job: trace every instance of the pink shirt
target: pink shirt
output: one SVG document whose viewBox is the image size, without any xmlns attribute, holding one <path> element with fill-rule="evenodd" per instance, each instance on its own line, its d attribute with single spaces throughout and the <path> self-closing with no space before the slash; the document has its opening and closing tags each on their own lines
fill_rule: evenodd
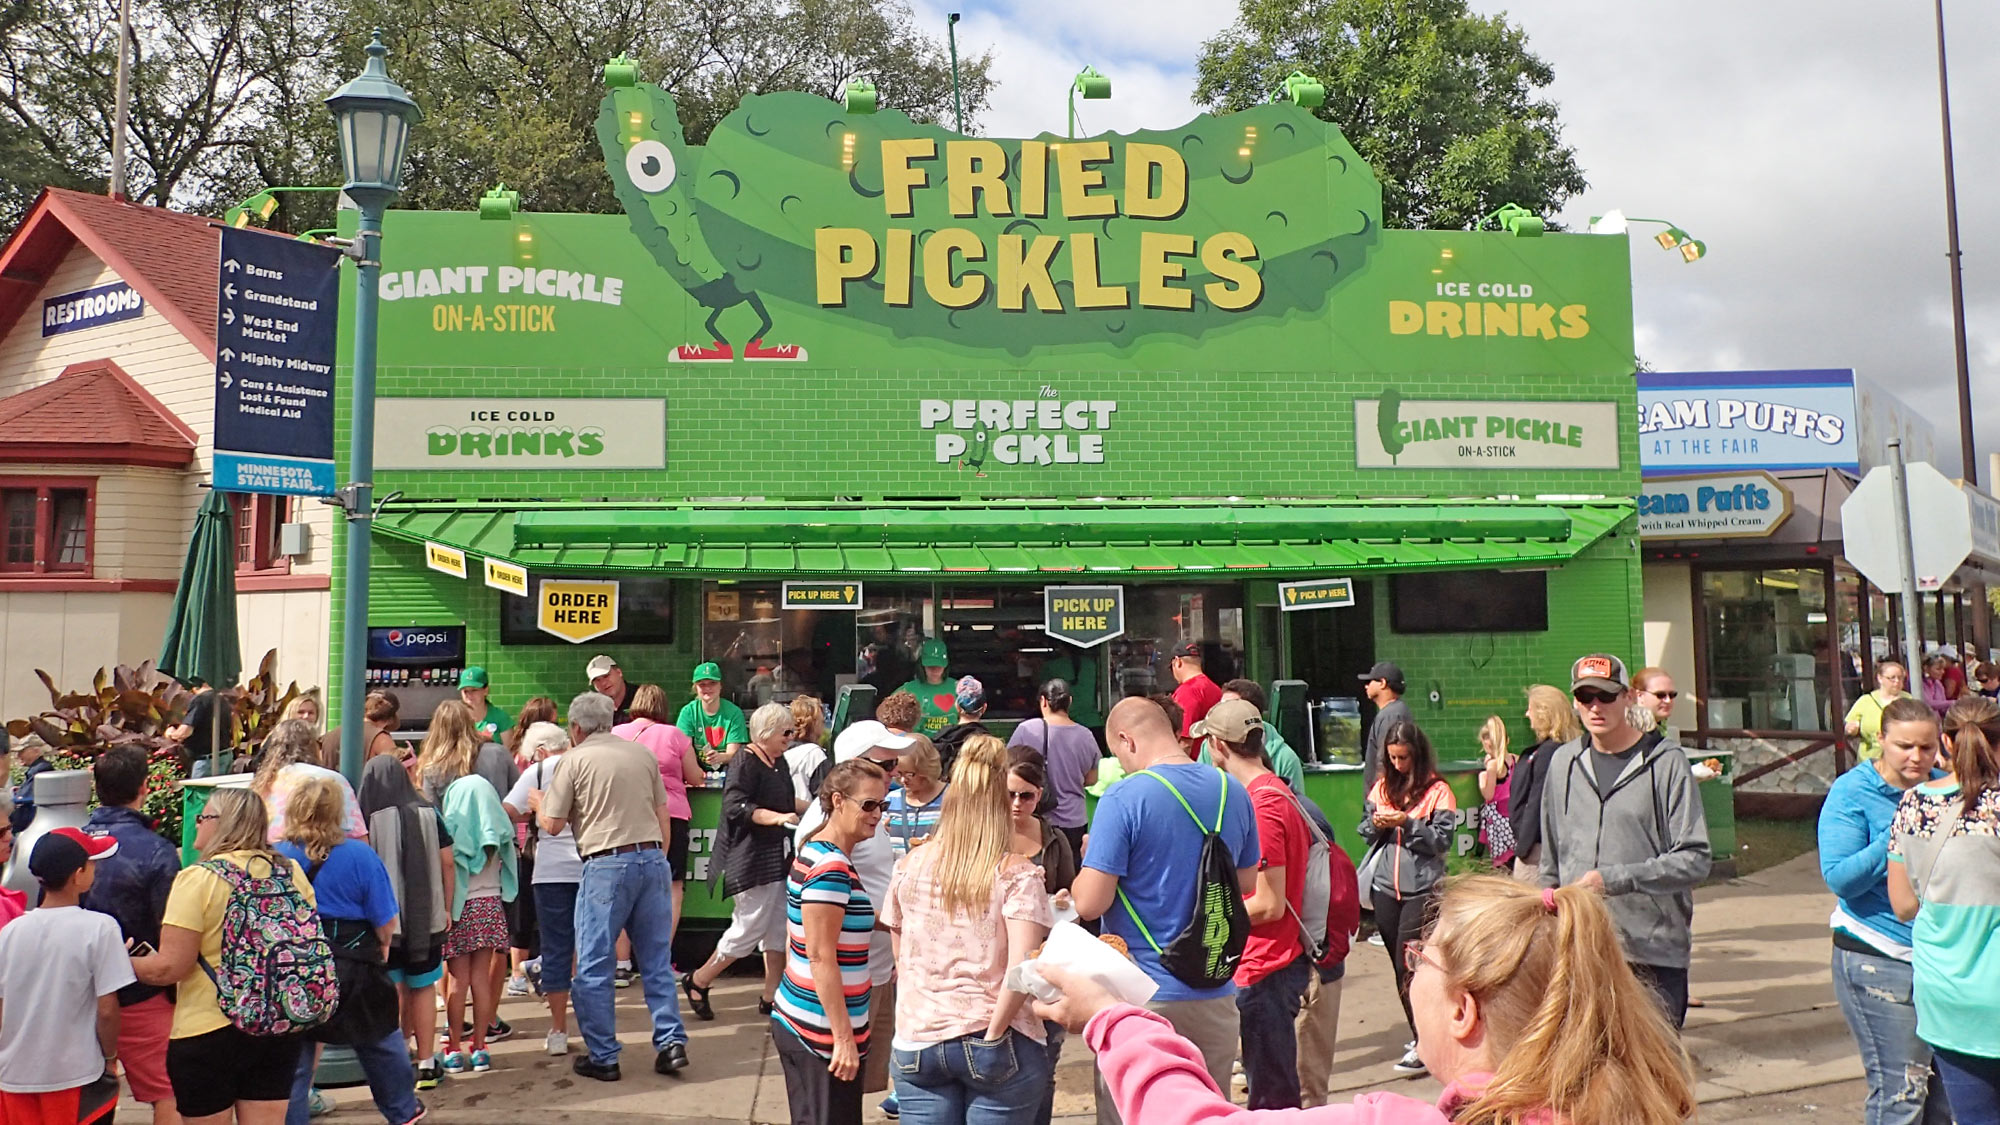
<svg viewBox="0 0 2000 1125">
<path fill-rule="evenodd" d="M 1452 1114 L 1478 1096 L 1491 1076 L 1470 1075 L 1446 1088 L 1435 1104 L 1391 1093 L 1366 1093 L 1347 1103 L 1300 1110 L 1254 1111 L 1234 1105 L 1216 1090 L 1199 1050 L 1159 1015 L 1128 1005 L 1114 1005 L 1096 1014 L 1083 1029 L 1086 1042 L 1096 1055 L 1097 1065 L 1123 1119 L 1154 1125 L 1245 1125 L 1275 1117 L 1305 1125 L 1450 1125 Z"/>
<path fill-rule="evenodd" d="M 305 781 L 317 777 L 330 778 L 338 782 L 343 792 L 345 808 L 346 836 L 352 839 L 367 839 L 367 828 L 351 785 L 342 774 L 307 763 L 293 763 L 280 770 L 273 781 L 271 792 L 264 797 L 269 825 L 269 841 L 275 844 L 284 838 L 288 806 L 293 791 Z"/>
<path fill-rule="evenodd" d="M 933 877 L 935 848 L 920 848 L 899 860 L 879 916 L 882 925 L 901 934 L 894 1038 L 898 1044 L 929 1045 L 971 1034 L 983 1034 L 998 1004 L 1008 961 L 1006 920 L 1032 921 L 1046 928 L 1055 924 L 1040 866 L 1016 859 L 1004 860 L 986 910 L 970 916 L 945 909 Z M 1044 1042 L 1045 1031 L 1031 1004 L 1023 1004 L 1009 1026 L 1035 1042 Z"/>
<path fill-rule="evenodd" d="M 638 743 L 651 751 L 657 760 L 666 794 L 670 819 L 691 820 L 691 809 L 687 795 L 686 779 L 682 776 L 683 756 L 693 748 L 688 735 L 673 724 L 663 724 L 650 719 L 639 718 L 614 727 L 611 734 Z"/>
</svg>

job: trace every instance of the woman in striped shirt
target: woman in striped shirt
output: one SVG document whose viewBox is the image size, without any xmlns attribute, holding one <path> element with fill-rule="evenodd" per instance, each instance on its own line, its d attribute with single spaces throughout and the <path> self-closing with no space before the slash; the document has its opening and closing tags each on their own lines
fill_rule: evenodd
<svg viewBox="0 0 2000 1125">
<path fill-rule="evenodd" d="M 776 995 L 773 1035 L 785 1079 L 793 1125 L 860 1125 L 862 1097 L 861 1058 L 869 1039 L 869 950 L 877 914 L 848 858 L 855 846 L 874 837 L 886 805 L 887 781 L 883 769 L 864 758 L 841 763 L 829 772 L 820 792 L 826 823 L 799 847 L 786 881 L 787 945 L 785 972 Z"/>
</svg>

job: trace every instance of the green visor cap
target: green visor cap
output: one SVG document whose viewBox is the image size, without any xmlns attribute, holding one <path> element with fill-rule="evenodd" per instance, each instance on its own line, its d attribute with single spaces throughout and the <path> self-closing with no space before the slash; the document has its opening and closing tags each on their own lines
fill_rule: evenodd
<svg viewBox="0 0 2000 1125">
<path fill-rule="evenodd" d="M 704 662 L 695 668 L 692 675 L 692 682 L 697 683 L 707 680 L 718 681 L 722 679 L 718 663 L 713 662 Z"/>
<path fill-rule="evenodd" d="M 937 638 L 925 639 L 920 648 L 919 664 L 924 667 L 945 667 L 948 663 L 947 649 L 943 641 Z"/>
<path fill-rule="evenodd" d="M 490 685 L 487 671 L 481 666 L 466 666 L 459 675 L 458 687 L 471 689 L 486 688 Z"/>
</svg>

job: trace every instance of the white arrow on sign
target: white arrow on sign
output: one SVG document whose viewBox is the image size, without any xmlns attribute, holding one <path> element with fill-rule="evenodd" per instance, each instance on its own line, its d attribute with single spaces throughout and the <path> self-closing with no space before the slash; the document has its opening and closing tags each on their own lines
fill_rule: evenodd
<svg viewBox="0 0 2000 1125">
<path fill-rule="evenodd" d="M 224 295 L 227 299 L 234 300 L 236 295 L 236 290 L 232 283 L 224 287 L 223 291 Z"/>
<path fill-rule="evenodd" d="M 1913 569 L 1919 591 L 1938 590 L 1966 560 L 1973 547 L 1970 511 L 1964 492 L 1926 461 L 1906 465 L 1913 547 Z M 1902 590 L 1891 469 L 1886 465 L 1872 469 L 1841 506 L 1843 552 L 1848 562 L 1883 591 L 1894 593 Z"/>
<path fill-rule="evenodd" d="M 233 379 L 231 375 L 225 371 L 220 378 L 221 385 L 225 388 L 233 386 Z"/>
<path fill-rule="evenodd" d="M 233 350 L 225 347 L 218 353 L 221 358 L 226 361 L 235 359 L 235 354 Z"/>
<path fill-rule="evenodd" d="M 235 318 L 233 310 L 225 308 L 222 312 L 224 323 L 233 325 Z"/>
<path fill-rule="evenodd" d="M 237 272 L 240 268 L 239 263 L 234 259 L 229 259 L 223 263 L 225 269 L 230 272 Z"/>
</svg>

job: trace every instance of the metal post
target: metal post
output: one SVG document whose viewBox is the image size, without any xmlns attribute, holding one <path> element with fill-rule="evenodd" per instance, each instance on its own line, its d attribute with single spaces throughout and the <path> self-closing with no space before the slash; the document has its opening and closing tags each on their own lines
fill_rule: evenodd
<svg viewBox="0 0 2000 1125">
<path fill-rule="evenodd" d="M 960 135 L 965 132 L 958 60 L 955 41 L 955 25 L 960 19 L 960 13 L 954 12 L 948 15 L 948 38 L 952 72 L 952 78 L 956 127 Z"/>
<path fill-rule="evenodd" d="M 1068 139 L 1074 139 L 1076 134 L 1076 122 L 1074 104 L 1076 93 L 1076 84 L 1072 82 L 1068 95 L 1068 122 L 1067 135 Z"/>
<path fill-rule="evenodd" d="M 1962 265 L 1955 191 L 1955 177 L 1946 60 L 1943 0 L 1934 0 L 1937 46 L 1948 241 L 1959 414 L 1962 477 L 1968 484 L 1978 483 L 1971 399 L 1962 277 Z"/>
<path fill-rule="evenodd" d="M 131 0 L 120 0 L 118 29 L 118 54 L 115 72 L 115 102 L 111 160 L 110 194 L 113 199 L 122 200 L 127 199 L 127 133 L 130 93 L 130 71 L 133 42 L 131 31 Z"/>
<path fill-rule="evenodd" d="M 363 762 L 366 645 L 373 508 L 372 484 L 377 337 L 376 321 L 379 295 L 380 241 L 386 199 L 358 198 L 374 192 L 352 192 L 361 213 L 353 249 L 359 254 L 355 306 L 349 466 L 352 508 L 347 512 L 347 559 L 343 597 L 340 771 L 358 786 Z"/>
<path fill-rule="evenodd" d="M 1906 668 L 1912 669 L 1912 676 L 1921 675 L 1922 654 L 1920 612 L 1914 564 L 1913 538 L 1908 495 L 1905 457 L 1900 438 L 1892 438 L 1887 443 L 1890 458 L 1892 494 L 1896 528 L 1899 565 L 1900 597 L 1905 648 L 1904 661 Z"/>
</svg>

